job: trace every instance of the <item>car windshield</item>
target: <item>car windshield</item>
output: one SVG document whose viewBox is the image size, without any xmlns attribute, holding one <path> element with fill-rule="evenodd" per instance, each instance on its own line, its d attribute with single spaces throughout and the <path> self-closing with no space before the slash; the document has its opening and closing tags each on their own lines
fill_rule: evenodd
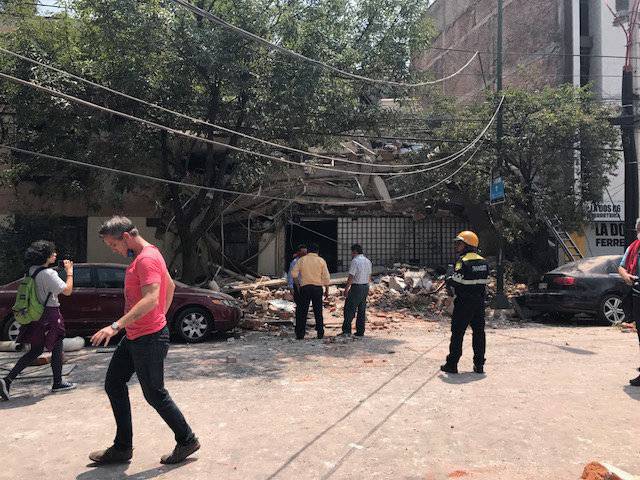
<svg viewBox="0 0 640 480">
<path fill-rule="evenodd" d="M 599 256 L 584 259 L 574 262 L 568 263 L 557 268 L 554 272 L 569 274 L 578 272 L 581 273 L 611 273 L 613 267 L 615 271 L 622 256 Z"/>
</svg>

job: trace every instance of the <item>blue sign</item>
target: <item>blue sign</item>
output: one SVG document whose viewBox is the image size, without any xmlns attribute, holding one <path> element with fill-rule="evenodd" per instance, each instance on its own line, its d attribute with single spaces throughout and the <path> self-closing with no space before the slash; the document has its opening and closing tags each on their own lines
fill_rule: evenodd
<svg viewBox="0 0 640 480">
<path fill-rule="evenodd" d="M 505 201 L 505 193 L 504 182 L 502 177 L 496 177 L 492 179 L 490 189 L 490 203 L 494 204 L 495 203 L 499 203 Z"/>
</svg>

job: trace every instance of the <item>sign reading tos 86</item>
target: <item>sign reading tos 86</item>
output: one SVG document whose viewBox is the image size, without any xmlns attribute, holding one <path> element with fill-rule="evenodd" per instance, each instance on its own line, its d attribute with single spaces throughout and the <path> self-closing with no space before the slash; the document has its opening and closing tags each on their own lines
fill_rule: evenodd
<svg viewBox="0 0 640 480">
<path fill-rule="evenodd" d="M 605 203 L 593 202 L 589 205 L 589 212 L 591 215 L 593 221 L 624 221 L 624 204 L 621 202 L 609 202 Z"/>
</svg>

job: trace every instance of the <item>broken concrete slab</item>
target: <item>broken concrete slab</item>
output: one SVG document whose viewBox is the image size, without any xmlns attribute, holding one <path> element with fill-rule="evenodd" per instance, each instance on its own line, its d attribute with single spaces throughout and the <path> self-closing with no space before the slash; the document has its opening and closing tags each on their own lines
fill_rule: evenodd
<svg viewBox="0 0 640 480">
<path fill-rule="evenodd" d="M 399 277 L 390 277 L 389 282 L 389 288 L 397 292 L 404 292 L 406 288 L 406 284 L 404 280 Z"/>
</svg>

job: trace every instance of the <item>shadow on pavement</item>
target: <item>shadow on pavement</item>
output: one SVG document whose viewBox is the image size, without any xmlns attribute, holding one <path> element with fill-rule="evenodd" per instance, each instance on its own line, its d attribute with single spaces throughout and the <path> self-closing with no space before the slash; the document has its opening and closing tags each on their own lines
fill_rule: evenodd
<svg viewBox="0 0 640 480">
<path fill-rule="evenodd" d="M 521 340 L 542 345 L 551 346 L 555 347 L 562 350 L 572 353 L 582 355 L 593 355 L 597 353 L 589 350 L 572 347 L 565 345 L 559 345 L 555 343 L 537 340 L 529 338 L 513 335 L 509 335 L 497 332 L 495 334 L 503 337 L 517 340 Z"/>
<path fill-rule="evenodd" d="M 354 357 L 382 355 L 386 357 L 405 342 L 396 338 L 378 337 L 352 338 L 345 342 L 337 340 L 328 334 L 323 341 L 315 339 L 315 332 L 310 332 L 310 338 L 300 341 L 295 340 L 293 331 L 282 330 L 277 332 L 250 332 L 219 334 L 207 342 L 196 344 L 180 344 L 172 343 L 165 364 L 165 380 L 193 381 L 210 378 L 244 379 L 255 378 L 275 380 L 283 377 L 289 366 L 296 363 L 317 362 L 324 358 L 348 359 Z M 116 346 L 107 348 L 85 348 L 77 359 L 68 359 L 77 366 L 68 379 L 77 383 L 79 391 L 87 387 L 102 388 L 109 363 Z M 42 389 L 48 390 L 48 381 L 25 380 L 14 383 L 15 400 L 0 403 L 0 409 L 17 407 L 34 403 L 43 398 Z M 130 384 L 136 384 L 135 375 Z"/>
<path fill-rule="evenodd" d="M 187 465 L 198 460 L 195 458 L 189 458 L 179 465 L 163 465 L 137 473 L 127 474 L 126 471 L 130 467 L 130 463 L 98 467 L 94 464 L 89 464 L 88 467 L 92 467 L 93 469 L 76 476 L 76 480 L 101 480 L 112 479 L 135 480 L 149 480 L 168 473 L 173 470 Z"/>
<path fill-rule="evenodd" d="M 466 373 L 462 373 L 449 375 L 442 373 L 438 375 L 439 379 L 445 383 L 450 384 L 455 384 L 457 385 L 470 383 L 480 381 L 486 378 L 486 374 L 479 374 L 468 372 Z"/>
<path fill-rule="evenodd" d="M 638 387 L 634 387 L 630 385 L 625 385 L 623 388 L 624 392 L 631 398 L 635 400 L 640 400 L 640 388 Z"/>
<path fill-rule="evenodd" d="M 51 394 L 50 392 L 48 393 L 43 393 L 31 395 L 27 394 L 22 394 L 18 396 L 14 396 L 12 395 L 9 401 L 4 401 L 0 402 L 0 411 L 13 409 L 28 406 L 33 405 L 44 399 L 46 396 Z M 14 387 L 15 383 L 11 386 Z M 41 388 L 45 388 L 44 386 Z"/>
</svg>

